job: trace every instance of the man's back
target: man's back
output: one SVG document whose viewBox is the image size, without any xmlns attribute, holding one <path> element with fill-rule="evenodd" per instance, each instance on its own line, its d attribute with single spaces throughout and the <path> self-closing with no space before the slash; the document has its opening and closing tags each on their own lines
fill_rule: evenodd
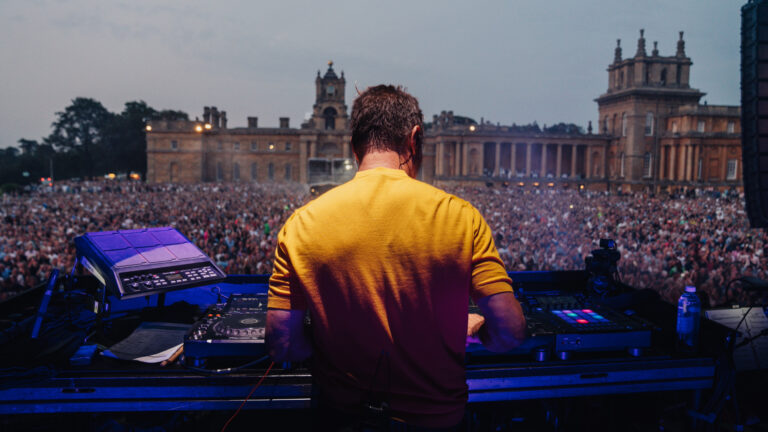
<svg viewBox="0 0 768 432">
<path fill-rule="evenodd" d="M 275 271 L 271 279 L 270 306 L 283 309 L 311 309 L 315 362 L 313 373 L 324 396 L 339 408 L 353 410 L 363 402 L 386 402 L 391 406 L 393 415 L 414 424 L 444 426 L 456 424 L 462 416 L 467 392 L 463 364 L 467 323 L 468 296 L 479 298 L 511 290 L 510 283 L 493 244 L 490 230 L 477 211 L 465 201 L 411 178 L 403 170 L 377 168 L 358 172 L 353 180 L 330 191 L 296 212 L 280 232 Z"/>
</svg>

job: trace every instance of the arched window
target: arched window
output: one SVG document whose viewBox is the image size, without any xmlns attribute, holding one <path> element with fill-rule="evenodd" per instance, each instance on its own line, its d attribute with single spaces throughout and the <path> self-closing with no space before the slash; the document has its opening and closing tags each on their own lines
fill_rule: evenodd
<svg viewBox="0 0 768 432">
<path fill-rule="evenodd" d="M 257 174 L 257 163 L 255 162 L 254 161 L 251 165 L 251 180 L 255 181 L 258 179 Z"/>
<path fill-rule="evenodd" d="M 607 114 L 604 118 L 603 129 L 603 133 L 607 134 L 609 130 L 609 125 L 608 127 L 609 121 L 609 117 Z"/>
<path fill-rule="evenodd" d="M 623 151 L 620 155 L 620 177 L 625 177 L 625 154 Z"/>
<path fill-rule="evenodd" d="M 335 129 L 335 119 L 337 115 L 337 111 L 331 107 L 327 107 L 323 112 L 323 116 L 325 120 L 325 130 L 331 130 Z"/>
<path fill-rule="evenodd" d="M 235 181 L 239 181 L 240 179 L 240 168 L 239 163 L 234 163 L 233 166 L 233 180 Z"/>
<path fill-rule="evenodd" d="M 622 113 L 621 122 L 621 136 L 624 136 L 624 138 L 627 134 L 627 118 L 626 113 Z"/>
<path fill-rule="evenodd" d="M 652 136 L 654 133 L 654 114 L 651 112 L 647 112 L 646 116 L 645 129 L 645 135 L 648 136 Z"/>
<path fill-rule="evenodd" d="M 644 155 L 643 164 L 643 176 L 647 178 L 651 177 L 652 173 L 652 156 L 650 152 L 646 152 Z"/>
<path fill-rule="evenodd" d="M 624 76 L 624 72 L 622 71 L 619 72 L 618 88 L 620 88 L 623 86 Z"/>
<path fill-rule="evenodd" d="M 662 86 L 666 86 L 667 80 L 667 69 L 665 68 L 661 70 L 660 83 Z"/>
</svg>

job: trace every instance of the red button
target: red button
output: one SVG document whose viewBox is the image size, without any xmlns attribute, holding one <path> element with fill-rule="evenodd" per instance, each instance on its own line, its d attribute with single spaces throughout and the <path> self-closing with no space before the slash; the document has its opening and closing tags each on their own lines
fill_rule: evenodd
<svg viewBox="0 0 768 432">
<path fill-rule="evenodd" d="M 584 319 L 579 319 L 575 321 L 578 323 L 583 324 L 589 323 L 589 321 Z"/>
</svg>

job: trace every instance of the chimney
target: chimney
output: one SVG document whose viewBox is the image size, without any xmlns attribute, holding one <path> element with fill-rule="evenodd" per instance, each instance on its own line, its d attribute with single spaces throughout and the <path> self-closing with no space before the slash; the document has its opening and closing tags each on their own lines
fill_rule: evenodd
<svg viewBox="0 0 768 432">
<path fill-rule="evenodd" d="M 219 128 L 219 124 L 220 116 L 217 107 L 213 106 L 212 108 L 211 106 L 211 121 L 212 127 L 213 129 L 217 129 Z"/>
<path fill-rule="evenodd" d="M 258 117 L 247 117 L 247 120 L 248 128 L 258 128 Z"/>
<path fill-rule="evenodd" d="M 280 128 L 289 128 L 289 117 L 281 117 L 279 118 L 280 124 Z"/>
<path fill-rule="evenodd" d="M 226 111 L 221 111 L 220 117 L 221 127 L 222 129 L 226 129 L 227 127 L 227 122 Z"/>
<path fill-rule="evenodd" d="M 210 107 L 206 106 L 204 107 L 203 120 L 206 123 L 210 123 L 211 112 Z"/>
</svg>

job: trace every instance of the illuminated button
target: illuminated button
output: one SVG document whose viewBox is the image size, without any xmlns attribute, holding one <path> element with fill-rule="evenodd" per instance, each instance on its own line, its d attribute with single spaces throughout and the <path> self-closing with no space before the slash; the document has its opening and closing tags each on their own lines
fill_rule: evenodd
<svg viewBox="0 0 768 432">
<path fill-rule="evenodd" d="M 562 311 L 558 310 L 553 310 L 552 313 L 557 314 L 562 314 Z"/>
<path fill-rule="evenodd" d="M 595 315 L 597 314 L 593 315 L 593 317 L 599 320 L 606 320 L 603 316 L 599 315 Z"/>
<path fill-rule="evenodd" d="M 579 319 L 575 321 L 578 323 L 581 324 L 586 324 L 590 321 L 583 319 Z"/>
<path fill-rule="evenodd" d="M 576 317 L 579 316 L 575 313 L 567 313 L 568 316 L 572 317 Z"/>
<path fill-rule="evenodd" d="M 572 313 L 572 311 L 570 310 L 563 310 L 562 312 L 566 314 Z"/>
<path fill-rule="evenodd" d="M 593 312 L 592 310 L 588 309 L 583 309 L 582 312 L 592 314 Z"/>
</svg>

